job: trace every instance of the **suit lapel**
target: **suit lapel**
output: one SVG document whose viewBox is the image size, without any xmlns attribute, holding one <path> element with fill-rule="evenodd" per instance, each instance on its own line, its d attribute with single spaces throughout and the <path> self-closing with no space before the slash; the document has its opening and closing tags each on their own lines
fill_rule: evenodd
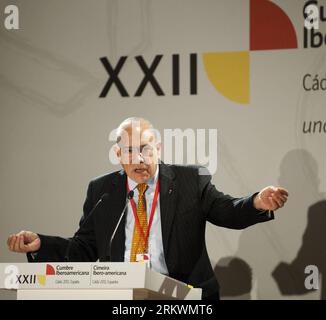
<svg viewBox="0 0 326 320">
<path fill-rule="evenodd" d="M 159 172 L 160 180 L 160 200 L 161 222 L 162 233 L 163 245 L 164 252 L 166 259 L 168 256 L 169 242 L 171 229 L 175 214 L 176 204 L 176 198 L 177 194 L 176 190 L 175 175 L 171 168 L 163 163 L 161 163 Z"/>
<path fill-rule="evenodd" d="M 110 201 L 107 201 L 105 212 L 106 221 L 103 226 L 106 228 L 106 232 L 109 236 L 107 243 L 107 247 L 106 252 L 109 257 L 109 245 L 111 237 L 116 226 L 122 213 L 122 211 L 126 202 L 126 173 L 122 170 L 116 174 L 113 180 L 108 182 L 106 189 L 109 193 Z M 112 256 L 111 261 L 124 262 L 125 240 L 125 215 L 121 222 L 114 238 L 112 242 L 111 251 Z"/>
</svg>

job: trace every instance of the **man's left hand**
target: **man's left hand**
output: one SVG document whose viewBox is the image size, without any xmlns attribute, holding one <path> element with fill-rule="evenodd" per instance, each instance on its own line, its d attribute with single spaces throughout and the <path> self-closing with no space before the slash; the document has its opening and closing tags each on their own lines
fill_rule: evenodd
<svg viewBox="0 0 326 320">
<path fill-rule="evenodd" d="M 254 199 L 254 207 L 259 210 L 269 210 L 274 211 L 284 206 L 285 202 L 287 201 L 288 195 L 288 191 L 285 189 L 280 187 L 268 186 L 260 191 L 256 196 Z"/>
</svg>

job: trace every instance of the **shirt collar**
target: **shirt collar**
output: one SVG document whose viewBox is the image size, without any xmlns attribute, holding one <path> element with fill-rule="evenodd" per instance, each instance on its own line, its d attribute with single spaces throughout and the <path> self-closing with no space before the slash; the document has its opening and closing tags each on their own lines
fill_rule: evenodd
<svg viewBox="0 0 326 320">
<path fill-rule="evenodd" d="M 147 184 L 149 189 L 154 189 L 156 185 L 157 180 L 159 173 L 159 165 L 157 165 L 156 171 L 153 177 L 145 183 Z M 136 189 L 138 183 L 133 180 L 128 176 L 128 181 L 129 189 L 132 190 Z"/>
</svg>

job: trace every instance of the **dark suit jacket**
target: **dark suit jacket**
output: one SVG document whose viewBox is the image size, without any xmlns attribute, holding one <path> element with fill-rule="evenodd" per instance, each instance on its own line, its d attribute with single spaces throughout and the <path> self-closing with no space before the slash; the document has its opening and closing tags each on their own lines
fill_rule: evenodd
<svg viewBox="0 0 326 320">
<path fill-rule="evenodd" d="M 203 297 L 211 295 L 217 292 L 219 288 L 207 253 L 205 241 L 205 229 L 207 220 L 215 225 L 235 229 L 242 229 L 260 222 L 268 221 L 274 218 L 273 213 L 257 211 L 253 206 L 253 196 L 241 198 L 234 198 L 216 190 L 215 186 L 210 183 L 211 175 L 198 175 L 199 167 L 168 165 L 162 163 L 159 170 L 160 184 L 160 202 L 163 248 L 169 276 L 194 286 L 203 288 Z M 126 175 L 123 171 L 105 175 L 90 182 L 84 207 L 84 214 L 80 222 L 80 227 L 73 238 L 67 239 L 56 237 L 40 235 L 41 241 L 41 247 L 35 259 L 28 256 L 29 261 L 43 262 L 68 261 L 108 261 L 109 241 L 120 216 L 126 201 Z M 124 261 L 125 239 L 125 220 L 123 220 L 112 243 L 112 256 L 111 261 Z M 96 209 L 92 211 L 93 207 L 105 192 L 109 195 Z"/>
</svg>

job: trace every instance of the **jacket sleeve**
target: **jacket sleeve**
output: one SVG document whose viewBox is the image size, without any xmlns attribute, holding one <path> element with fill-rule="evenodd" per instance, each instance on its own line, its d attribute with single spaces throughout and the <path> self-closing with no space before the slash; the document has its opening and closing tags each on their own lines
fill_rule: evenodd
<svg viewBox="0 0 326 320">
<path fill-rule="evenodd" d="M 219 226 L 234 229 L 243 229 L 254 224 L 267 221 L 274 219 L 274 213 L 271 211 L 261 211 L 254 208 L 253 203 L 254 197 L 259 193 L 256 193 L 250 196 L 240 198 L 236 198 L 218 191 L 211 182 L 211 176 L 208 171 L 203 168 L 199 168 L 198 176 L 199 182 L 199 193 L 201 204 L 201 206 L 207 220 L 213 224 Z"/>
<path fill-rule="evenodd" d="M 36 252 L 27 254 L 27 258 L 29 262 L 63 262 L 61 261 L 80 262 L 94 261 L 98 260 L 94 228 L 93 218 L 91 213 L 93 208 L 92 181 L 88 187 L 86 199 L 83 208 L 84 213 L 80 221 L 78 230 L 72 238 L 64 238 L 55 236 L 51 236 L 39 234 L 41 245 L 40 249 Z"/>
</svg>

